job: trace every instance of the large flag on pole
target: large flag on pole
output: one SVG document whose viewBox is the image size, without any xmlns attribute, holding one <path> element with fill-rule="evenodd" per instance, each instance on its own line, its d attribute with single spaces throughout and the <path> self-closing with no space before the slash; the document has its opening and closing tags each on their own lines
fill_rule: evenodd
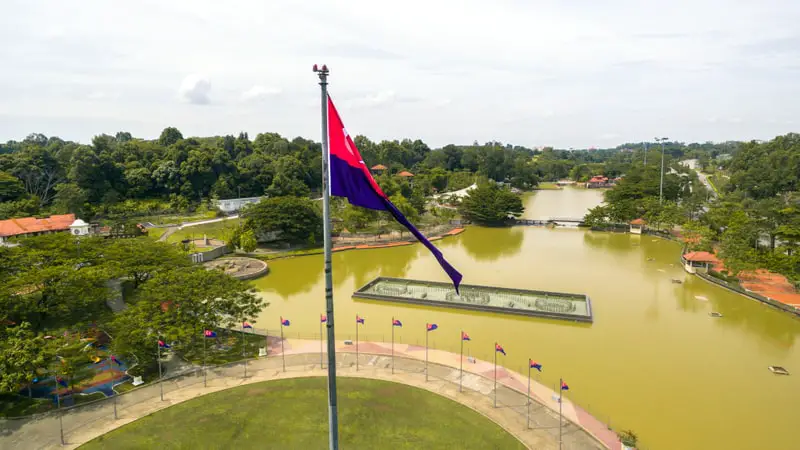
<svg viewBox="0 0 800 450">
<path fill-rule="evenodd" d="M 328 97 L 329 172 L 329 180 L 330 194 L 335 196 L 346 197 L 351 204 L 370 209 L 387 211 L 401 224 L 405 227 L 424 245 L 428 248 L 451 279 L 457 292 L 463 276 L 443 258 L 442 254 L 419 230 L 415 228 L 385 195 L 370 173 L 352 139 L 348 134 L 338 113 L 330 97 Z"/>
</svg>

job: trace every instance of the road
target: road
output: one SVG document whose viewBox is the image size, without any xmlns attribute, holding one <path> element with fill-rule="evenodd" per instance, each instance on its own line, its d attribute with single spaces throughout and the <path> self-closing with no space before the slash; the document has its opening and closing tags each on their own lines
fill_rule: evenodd
<svg viewBox="0 0 800 450">
<path fill-rule="evenodd" d="M 710 192 L 712 197 L 717 198 L 717 193 L 708 180 L 707 175 L 699 170 L 698 165 L 698 159 L 691 159 L 689 160 L 685 160 L 680 162 L 680 164 L 690 169 L 695 171 L 698 176 L 699 180 L 703 183 Z"/>
</svg>

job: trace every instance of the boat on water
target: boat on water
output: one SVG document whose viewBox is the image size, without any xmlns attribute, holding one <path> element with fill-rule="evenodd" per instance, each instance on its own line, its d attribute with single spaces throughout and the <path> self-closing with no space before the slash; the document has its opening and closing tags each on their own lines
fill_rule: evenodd
<svg viewBox="0 0 800 450">
<path fill-rule="evenodd" d="M 384 277 L 378 277 L 353 293 L 353 298 L 407 303 L 433 306 L 548 318 L 593 323 L 593 316 L 590 298 L 584 294 L 579 294 L 462 284 L 458 294 L 451 283 Z"/>
</svg>

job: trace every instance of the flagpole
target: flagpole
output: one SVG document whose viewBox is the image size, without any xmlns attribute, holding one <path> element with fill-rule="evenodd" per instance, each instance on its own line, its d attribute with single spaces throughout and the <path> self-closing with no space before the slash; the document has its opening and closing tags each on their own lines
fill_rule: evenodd
<svg viewBox="0 0 800 450">
<path fill-rule="evenodd" d="M 560 378 L 559 385 L 559 449 L 563 448 L 562 447 L 562 424 L 563 422 L 562 417 L 562 410 L 563 400 L 562 402 L 563 394 L 563 378 Z"/>
<path fill-rule="evenodd" d="M 281 338 L 281 348 L 282 362 L 283 372 L 285 372 L 286 371 L 285 366 L 285 362 L 284 343 L 283 322 L 282 316 L 280 319 L 281 324 L 280 328 Z"/>
<path fill-rule="evenodd" d="M 425 369 L 426 383 L 428 380 L 428 336 L 430 332 L 428 330 L 428 324 L 426 324 L 426 335 L 425 356 Z"/>
<path fill-rule="evenodd" d="M 59 418 L 60 430 L 60 440 L 62 446 L 66 444 L 64 439 L 63 424 L 63 414 L 60 413 L 61 406 L 59 389 L 58 378 L 58 364 L 60 361 L 56 356 L 56 367 L 54 370 L 54 378 L 55 390 L 57 401 L 57 413 Z"/>
<path fill-rule="evenodd" d="M 157 338 L 157 347 L 158 359 L 159 375 L 160 397 L 161 401 L 163 401 L 164 400 L 163 395 L 163 389 L 162 370 L 160 350 L 161 346 L 159 340 L 160 342 L 160 335 L 158 340 Z"/>
<path fill-rule="evenodd" d="M 463 343 L 464 341 L 463 330 L 461 330 L 460 337 L 461 344 L 460 349 L 460 367 L 459 388 L 459 392 L 463 392 L 462 388 L 463 386 L 463 348 L 464 344 Z"/>
<path fill-rule="evenodd" d="M 329 450 L 338 450 L 338 409 L 337 404 L 334 314 L 331 253 L 331 234 L 330 195 L 328 133 L 328 108 L 327 79 L 329 71 L 326 65 L 322 65 L 320 70 L 314 64 L 313 71 L 319 75 L 321 91 L 321 123 L 323 196 L 323 222 L 324 256 L 325 288 L 327 323 L 328 377 L 329 436 Z"/>
<path fill-rule="evenodd" d="M 394 327 L 395 329 L 394 322 L 394 317 L 392 317 L 391 336 L 391 349 L 392 367 L 391 372 L 392 370 L 392 374 L 394 374 L 394 365 L 395 367 L 394 358 Z"/>
<path fill-rule="evenodd" d="M 324 342 L 323 341 L 323 327 L 321 317 L 320 320 L 320 369 L 324 368 L 323 357 L 324 352 L 323 350 L 323 346 Z"/>
<path fill-rule="evenodd" d="M 357 313 L 356 330 L 356 371 L 360 370 L 359 369 L 359 328 L 358 315 Z"/>
<path fill-rule="evenodd" d="M 527 414 L 527 427 L 529 430 L 530 426 L 530 396 L 531 374 L 531 362 L 529 358 L 528 371 L 528 375 L 527 398 L 527 408 L 526 406 Z"/>
<path fill-rule="evenodd" d="M 494 356 L 494 408 L 498 407 L 497 406 L 497 373 L 497 344 L 495 341 Z"/>
<path fill-rule="evenodd" d="M 204 332 L 203 339 L 203 371 L 204 383 L 204 387 L 207 387 L 206 360 L 206 342 L 207 338 Z"/>
<path fill-rule="evenodd" d="M 246 380 L 247 376 L 247 362 L 246 351 L 247 339 L 246 334 L 246 330 L 243 326 L 242 334 L 243 340 L 242 350 L 243 348 L 243 353 L 244 373 L 244 377 Z"/>
</svg>

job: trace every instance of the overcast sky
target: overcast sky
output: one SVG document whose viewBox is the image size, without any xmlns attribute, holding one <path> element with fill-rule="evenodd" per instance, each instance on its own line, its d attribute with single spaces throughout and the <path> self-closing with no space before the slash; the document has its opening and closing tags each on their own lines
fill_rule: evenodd
<svg viewBox="0 0 800 450">
<path fill-rule="evenodd" d="M 331 69 L 330 90 L 350 133 L 381 139 L 421 138 L 431 146 L 494 140 L 529 146 L 603 147 L 664 136 L 684 142 L 737 139 L 768 139 L 800 127 L 800 0 L 679 0 L 651 2 L 636 0 L 406 0 L 402 2 L 294 0 L 139 0 L 126 2 L 103 0 L 1 0 L 0 9 L 0 140 L 20 140 L 33 131 L 88 143 L 94 134 L 127 131 L 138 137 L 155 138 L 165 126 L 177 126 L 185 136 L 274 131 L 291 138 L 298 135 L 319 140 L 319 90 L 311 65 L 325 62 Z"/>
</svg>

